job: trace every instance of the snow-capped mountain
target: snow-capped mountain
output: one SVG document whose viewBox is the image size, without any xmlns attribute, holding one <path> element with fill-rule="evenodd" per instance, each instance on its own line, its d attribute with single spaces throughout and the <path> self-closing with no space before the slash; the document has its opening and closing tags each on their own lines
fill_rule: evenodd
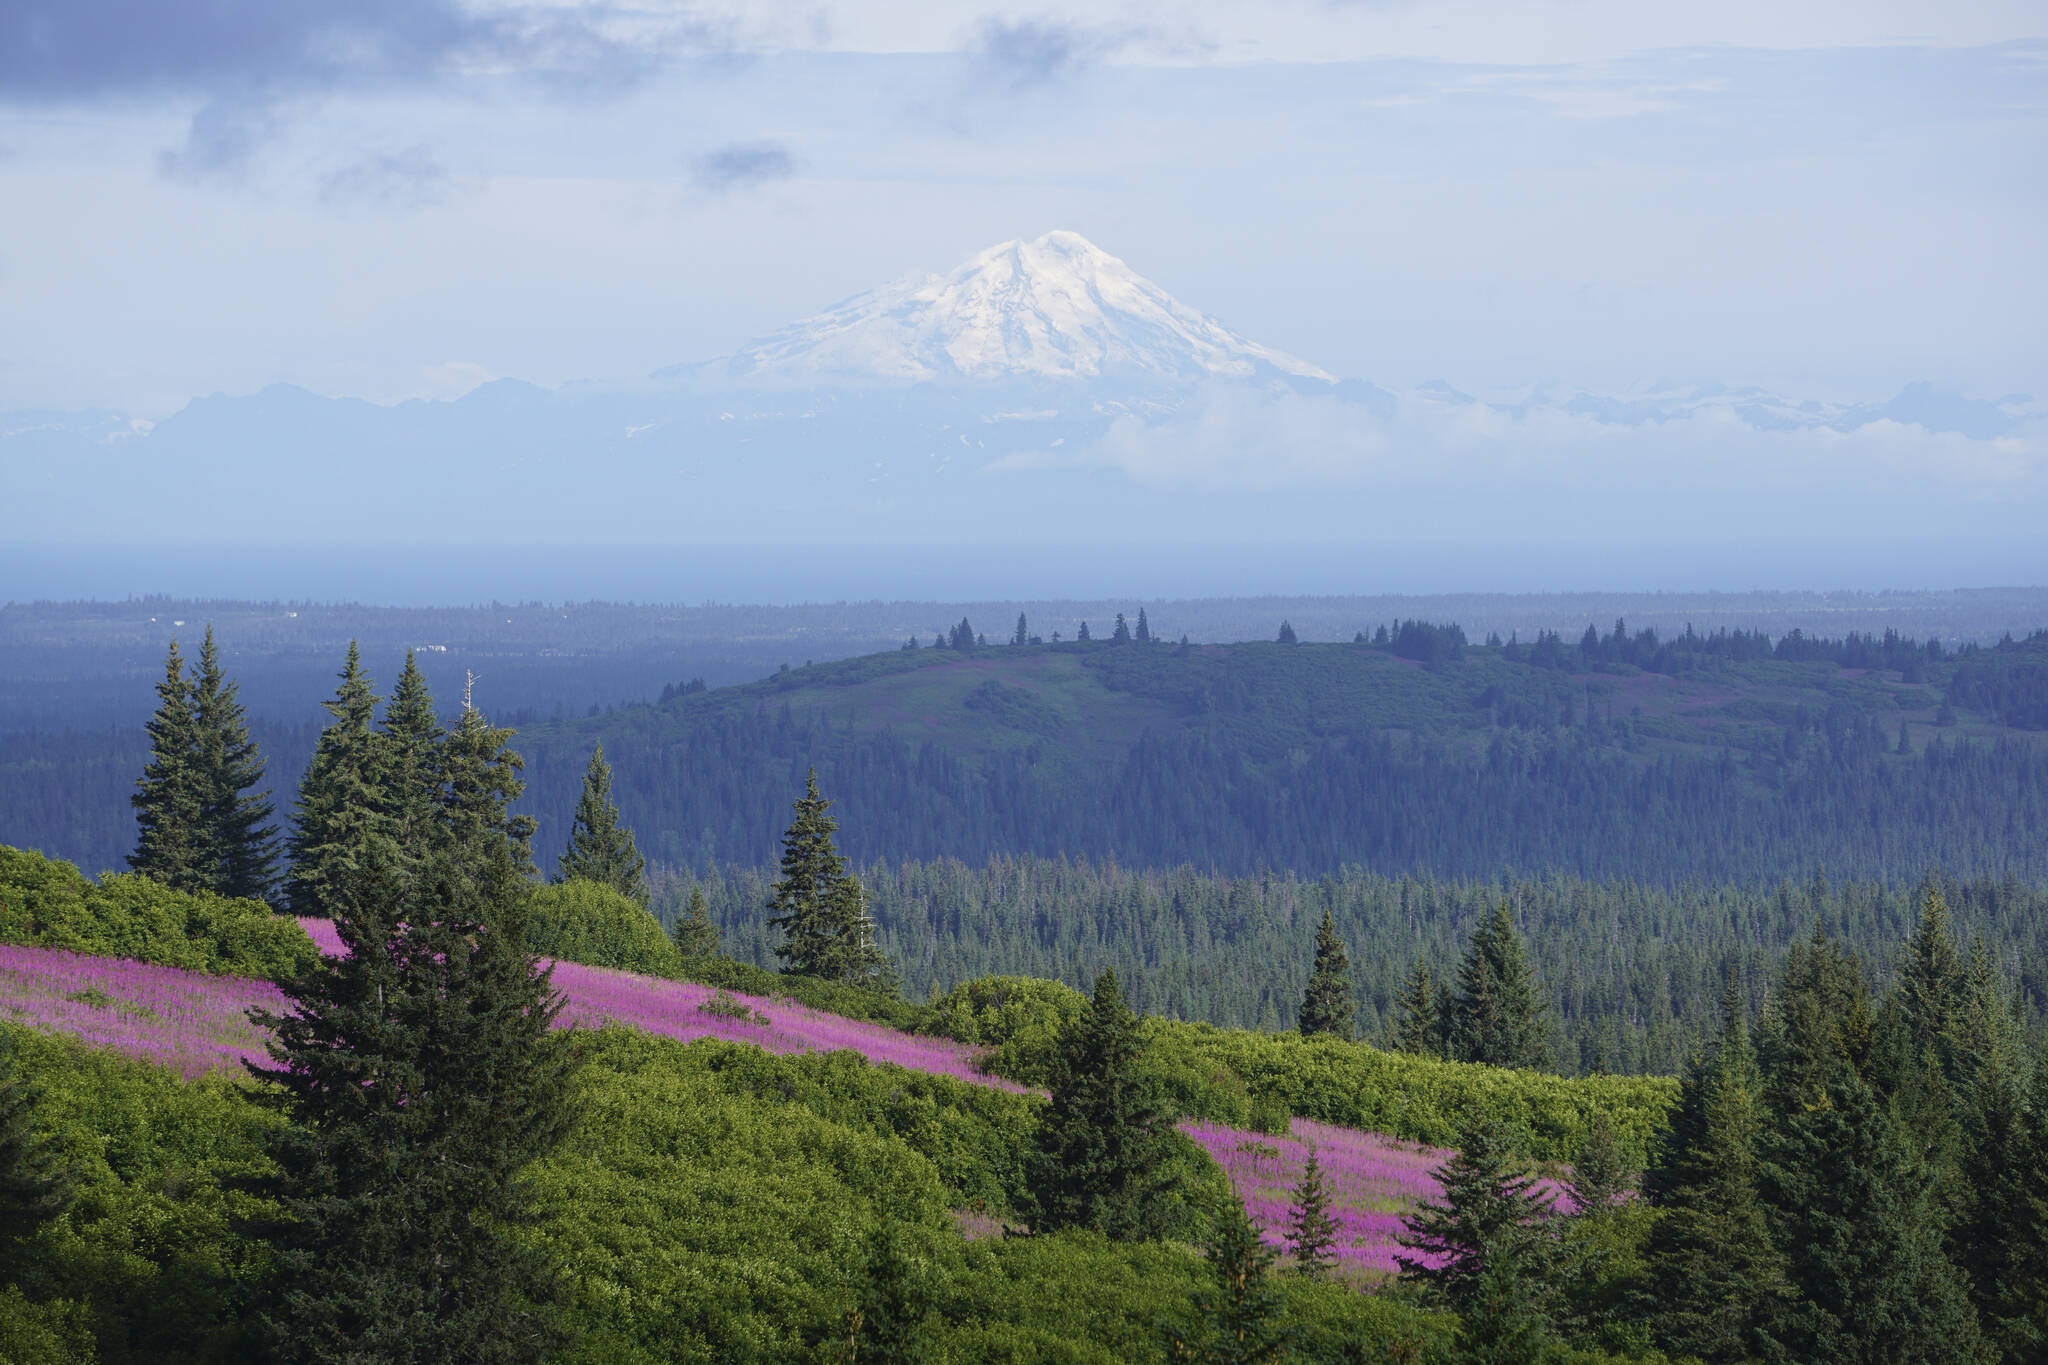
<svg viewBox="0 0 2048 1365">
<path fill-rule="evenodd" d="M 1054 231 L 1030 241 L 1016 240 L 990 247 L 943 276 L 911 277 L 852 298 L 744 347 L 720 368 L 731 379 L 765 383 L 975 381 L 1093 382 L 1110 378 L 1179 384 L 1220 377 L 1247 379 L 1278 377 L 1333 383 L 1333 377 L 1305 361 L 1251 341 L 1187 306 L 1075 232 Z"/>
</svg>

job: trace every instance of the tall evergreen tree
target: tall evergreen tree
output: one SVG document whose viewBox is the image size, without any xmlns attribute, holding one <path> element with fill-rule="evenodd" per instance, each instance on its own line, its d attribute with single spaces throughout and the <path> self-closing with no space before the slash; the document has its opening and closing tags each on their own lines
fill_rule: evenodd
<svg viewBox="0 0 2048 1365">
<path fill-rule="evenodd" d="M 1401 1279 L 1419 1284 L 1429 1300 L 1464 1316 L 1482 1301 L 1488 1269 L 1504 1259 L 1512 1264 L 1512 1277 L 1540 1329 L 1547 1321 L 1554 1293 L 1555 1241 L 1552 1228 L 1552 1200 L 1518 1159 L 1502 1122 L 1475 1109 L 1462 1124 L 1456 1152 L 1434 1173 L 1441 1190 L 1440 1198 L 1423 1203 L 1409 1218 L 1400 1245 L 1417 1255 L 1398 1254 Z"/>
<path fill-rule="evenodd" d="M 1089 642 L 1091 638 L 1087 622 L 1085 620 L 1080 622 L 1075 639 L 1079 642 Z"/>
<path fill-rule="evenodd" d="M 672 930 L 672 938 L 683 957 L 693 961 L 718 955 L 720 949 L 720 935 L 716 923 L 711 919 L 703 889 L 694 887 L 687 905 L 677 918 Z"/>
<path fill-rule="evenodd" d="M 312 1362 L 539 1361 L 563 1341 L 552 1307 L 561 1299 L 560 1275 L 545 1247 L 527 1232 L 537 1216 L 524 1169 L 556 1148 L 574 1120 L 567 1035 L 549 1035 L 561 1005 L 544 968 L 528 949 L 515 907 L 489 898 L 523 899 L 517 880 L 501 874 L 520 860 L 512 831 L 502 821 L 494 828 L 471 826 L 466 836 L 501 849 L 449 845 L 414 873 L 380 832 L 349 874 L 358 887 L 341 898 L 335 929 L 349 954 L 320 959 L 282 986 L 289 1010 L 254 1016 L 272 1034 L 270 1066 L 252 1066 L 287 1119 L 271 1137 L 276 1174 L 262 1183 L 281 1213 L 258 1228 L 272 1250 L 274 1280 L 258 1318 L 271 1357 Z"/>
<path fill-rule="evenodd" d="M 1313 967 L 1300 1009 L 1298 1027 L 1304 1037 L 1327 1034 L 1348 1040 L 1352 1034 L 1355 1005 L 1349 979 L 1349 959 L 1342 941 L 1337 935 L 1330 910 L 1326 908 L 1317 933 Z"/>
<path fill-rule="evenodd" d="M 891 965 L 873 941 L 873 923 L 867 913 L 864 892 L 837 851 L 833 837 L 838 825 L 827 813 L 830 803 L 819 794 L 814 767 L 808 775 L 805 794 L 795 804 L 795 817 L 783 836 L 781 875 L 771 890 L 769 926 L 783 931 L 784 941 L 776 950 L 788 971 L 888 990 Z"/>
<path fill-rule="evenodd" d="M 1508 1068 L 1539 1069 L 1549 1063 L 1547 1004 L 1539 990 L 1507 901 L 1503 899 L 1475 930 L 1460 969 L 1449 1046 L 1455 1059 Z"/>
<path fill-rule="evenodd" d="M 11 1027 L 0 1027 L 0 1285 L 18 1279 L 23 1253 L 22 1242 L 69 1207 L 74 1193 L 57 1146 L 39 1126 L 40 1093 L 20 1070 L 18 1036 Z"/>
<path fill-rule="evenodd" d="M 1962 959 L 1956 944 L 1946 902 L 1938 886 L 1931 881 L 1924 887 L 1920 917 L 1898 963 L 1897 998 L 1907 1034 L 1915 1054 L 1937 1058 L 1945 1074 L 1953 1075 L 1953 1047 L 1963 1008 L 1966 983 Z"/>
<path fill-rule="evenodd" d="M 1338 1225 L 1331 1208 L 1331 1195 L 1315 1147 L 1311 1144 L 1307 1151 L 1302 1175 L 1293 1193 L 1287 1229 L 1298 1272 L 1307 1278 L 1320 1279 L 1327 1275 L 1333 1264 Z"/>
<path fill-rule="evenodd" d="M 1979 1359 L 1982 1341 L 1963 1277 L 1946 1253 L 1943 1217 L 1935 1205 L 1933 1172 L 1870 1083 L 1876 1029 L 1859 963 L 1819 935 L 1788 953 L 1767 1036 L 1762 1188 L 1785 1261 L 1790 1300 L 1777 1336 L 1799 1358 L 1872 1363 Z"/>
<path fill-rule="evenodd" d="M 1050 1074 L 1050 1102 L 1040 1120 L 1024 1164 L 1032 1230 L 1045 1233 L 1071 1227 L 1091 1228 L 1115 1240 L 1142 1240 L 1164 1235 L 1174 1180 L 1167 1168 L 1174 1144 L 1172 1120 L 1156 1082 L 1141 1066 L 1143 1042 L 1113 970 L 1099 975 L 1089 1010 L 1062 1030 Z"/>
<path fill-rule="evenodd" d="M 535 818 L 509 812 L 523 791 L 523 757 L 509 747 L 513 730 L 492 726 L 472 700 L 473 677 L 465 688 L 462 716 L 442 745 L 443 794 L 440 841 L 433 863 L 469 883 L 483 904 L 499 915 L 522 915 L 526 897 L 517 893 L 536 873 L 530 854 Z"/>
<path fill-rule="evenodd" d="M 201 829 L 202 804 L 189 685 L 179 647 L 173 638 L 167 654 L 164 679 L 155 686 L 160 705 L 146 728 L 151 741 L 151 756 L 131 800 L 140 826 L 137 848 L 127 859 L 132 870 L 181 891 L 203 889 L 202 864 L 204 841 Z"/>
<path fill-rule="evenodd" d="M 1468 1302 L 1460 1314 L 1448 1359 L 1455 1365 L 1537 1365 L 1554 1355 L 1555 1349 L 1524 1267 L 1529 1253 L 1511 1246 L 1492 1255 L 1474 1280 Z"/>
<path fill-rule="evenodd" d="M 1594 1112 L 1588 1128 L 1588 1136 L 1575 1155 L 1570 1173 L 1563 1183 L 1577 1214 L 1594 1214 L 1610 1211 L 1632 1192 L 1635 1174 L 1622 1149 L 1611 1119 L 1606 1110 Z"/>
<path fill-rule="evenodd" d="M 2026 1090 L 2024 1062 L 2003 1049 L 1993 1052 L 1977 1070 L 1964 1127 L 1963 1187 L 1968 1195 L 1953 1241 L 1957 1260 L 1968 1276 L 1972 1297 L 1987 1337 L 2006 1361 L 2048 1360 L 2048 1065 L 2037 1064 L 2032 1102 Z"/>
<path fill-rule="evenodd" d="M 1660 1209 L 1647 1250 L 1652 1300 L 1650 1315 L 1658 1340 L 1671 1351 L 1713 1363 L 1747 1360 L 1761 1354 L 1781 1290 L 1782 1269 L 1758 1186 L 1759 1081 L 1743 1003 L 1732 977 L 1723 1000 L 1722 1028 L 1711 1050 L 1694 1056 L 1681 1082 L 1680 1094 L 1644 1188 Z"/>
<path fill-rule="evenodd" d="M 443 802 L 442 750 L 447 736 L 438 719 L 429 686 L 410 649 L 385 711 L 379 735 L 379 805 L 400 860 L 416 867 L 430 857 L 437 843 Z"/>
<path fill-rule="evenodd" d="M 225 896 L 267 898 L 275 883 L 276 829 L 268 823 L 274 808 L 268 799 L 255 790 L 263 779 L 265 764 L 249 732 L 246 709 L 238 698 L 238 685 L 225 676 L 211 626 L 207 627 L 191 687 L 195 784 L 199 800 L 199 870 L 206 889 Z"/>
<path fill-rule="evenodd" d="M 1154 638 L 1150 629 L 1146 611 L 1142 606 L 1139 611 L 1134 633 L 1136 641 L 1142 643 L 1151 643 Z"/>
<path fill-rule="evenodd" d="M 1193 1330 L 1173 1333 L 1169 1341 L 1169 1358 L 1209 1365 L 1272 1365 L 1281 1359 L 1286 1337 L 1280 1321 L 1280 1294 L 1272 1272 L 1275 1255 L 1235 1197 L 1217 1210 L 1203 1249 L 1211 1283 L 1196 1299 Z"/>
<path fill-rule="evenodd" d="M 1423 1056 L 1444 1056 L 1447 1049 L 1448 1004 L 1434 979 L 1428 960 L 1419 957 L 1396 996 L 1395 1004 L 1394 1045 L 1398 1050 Z"/>
<path fill-rule="evenodd" d="M 285 903 L 293 915 L 339 919 L 348 895 L 363 885 L 359 879 L 373 842 L 383 836 L 387 825 L 380 810 L 379 755 L 371 726 L 377 701 L 370 679 L 362 672 L 357 644 L 350 642 L 335 697 L 322 705 L 333 718 L 318 740 L 312 760 L 299 785 L 285 886 Z"/>
<path fill-rule="evenodd" d="M 644 905 L 649 895 L 644 875 L 645 861 L 636 849 L 632 831 L 620 824 L 619 813 L 611 794 L 612 773 L 603 756 L 602 743 L 595 745 L 574 815 L 567 849 L 559 858 L 556 882 L 579 879 L 603 883 Z"/>
<path fill-rule="evenodd" d="M 1017 646 L 1023 646 L 1029 644 L 1029 635 L 1025 612 L 1020 612 L 1013 635 L 1011 643 Z"/>
<path fill-rule="evenodd" d="M 1115 618 L 1111 639 L 1113 643 L 1130 643 L 1132 639 L 1131 631 L 1123 612 L 1117 612 Z"/>
<path fill-rule="evenodd" d="M 1284 645 L 1293 645 L 1298 643 L 1298 638 L 1295 631 L 1290 622 L 1283 620 L 1278 633 L 1277 642 Z"/>
</svg>

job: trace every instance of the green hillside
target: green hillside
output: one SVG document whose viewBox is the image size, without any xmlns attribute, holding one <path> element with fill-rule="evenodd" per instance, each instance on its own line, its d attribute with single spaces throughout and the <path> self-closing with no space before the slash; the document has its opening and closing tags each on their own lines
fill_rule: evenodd
<svg viewBox="0 0 2048 1365">
<path fill-rule="evenodd" d="M 1952 657 L 1894 641 L 1868 643 L 1869 662 L 1845 662 L 1843 642 L 1680 644 L 1612 634 L 1575 644 L 1466 645 L 1455 629 L 1403 625 L 1388 643 L 1196 646 L 1099 642 L 909 649 L 785 671 L 770 679 L 535 728 L 521 737 L 545 841 L 562 828 L 589 745 L 600 737 L 617 765 L 621 799 L 652 857 L 675 864 L 764 863 L 785 804 L 809 764 L 841 804 L 850 851 L 859 859 L 1037 853 L 1246 869 L 1271 866 L 1318 872 L 1347 864 L 1482 876 L 1506 867 L 1661 881 L 1775 879 L 1824 866 L 1853 875 L 1907 877 L 1934 863 L 1960 873 L 2048 872 L 2048 732 L 2026 728 L 2030 661 L 2048 640 Z"/>
</svg>

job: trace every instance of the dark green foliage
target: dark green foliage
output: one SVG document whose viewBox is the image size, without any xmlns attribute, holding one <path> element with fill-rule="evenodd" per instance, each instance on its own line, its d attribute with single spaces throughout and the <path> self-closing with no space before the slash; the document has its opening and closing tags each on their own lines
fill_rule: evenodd
<svg viewBox="0 0 2048 1365">
<path fill-rule="evenodd" d="M 604 760 L 602 744 L 594 748 L 572 822 L 568 847 L 559 858 L 556 881 L 583 880 L 604 884 L 644 905 L 650 899 L 645 878 L 645 860 L 636 849 L 632 831 L 620 824 L 618 809 L 612 798 L 612 771 Z"/>
<path fill-rule="evenodd" d="M 68 1172 L 47 1130 L 40 1093 L 21 1070 L 18 1060 L 19 1041 L 13 1030 L 0 1030 L 0 1283 L 12 1283 L 21 1277 L 23 1241 L 70 1206 L 74 1193 Z"/>
<path fill-rule="evenodd" d="M 1123 612 L 1117 612 L 1115 617 L 1111 639 L 1112 643 L 1129 643 L 1133 640 L 1131 630 Z"/>
<path fill-rule="evenodd" d="M 1670 1127 L 1645 1178 L 1645 1192 L 1661 1210 L 1646 1251 L 1656 1338 L 1670 1350 L 1711 1362 L 1740 1361 L 1758 1354 L 1779 1302 L 1783 1260 L 1773 1240 L 1759 1186 L 1760 1086 L 1743 1003 L 1730 983 L 1721 1030 L 1711 1049 L 1696 1055 L 1686 1070 Z"/>
<path fill-rule="evenodd" d="M 1477 1114 L 1464 1124 L 1457 1150 L 1435 1174 L 1442 1190 L 1439 1200 L 1426 1202 L 1410 1218 L 1401 1244 L 1423 1256 L 1403 1258 L 1402 1279 L 1419 1285 L 1430 1301 L 1465 1316 L 1510 1285 L 1538 1326 L 1546 1323 L 1554 1294 L 1551 1196 L 1539 1190 L 1515 1152 L 1508 1129 L 1496 1119 Z M 1430 1266 L 1422 1257 L 1436 1257 L 1440 1263 Z"/>
<path fill-rule="evenodd" d="M 1783 1252 L 1790 1301 L 1773 1326 L 1774 1334 L 1799 1357 L 1856 1362 L 1966 1360 L 1979 1358 L 1981 1337 L 1963 1276 L 1947 1256 L 1944 1219 L 1935 1194 L 1938 1176 L 1915 1135 L 1905 1132 L 1871 1082 L 1877 1027 L 1859 962 L 1819 933 L 1789 953 L 1767 1017 L 1762 1058 L 1766 1075 L 1761 1184 L 1776 1241 Z"/>
<path fill-rule="evenodd" d="M 553 1256 L 524 1233 L 538 1220 L 525 1167 L 557 1148 L 574 1121 L 567 1037 L 547 1032 L 561 1004 L 522 938 L 513 907 L 484 900 L 485 892 L 518 895 L 495 879 L 518 855 L 471 847 L 429 862 L 422 875 L 401 876 L 388 844 L 374 851 L 336 929 L 350 954 L 317 963 L 282 985 L 292 1012 L 258 1017 L 274 1034 L 271 1067 L 256 1067 L 288 1121 L 270 1144 L 278 1172 L 262 1185 L 279 1203 L 280 1216 L 259 1225 L 277 1266 L 259 1319 L 271 1355 L 310 1361 L 536 1361 L 561 1340 L 550 1308 L 562 1295 Z M 485 837 L 511 845 L 509 830 L 472 818 Z M 476 735 L 472 749 L 487 755 L 491 741 Z"/>
<path fill-rule="evenodd" d="M 1308 1278 L 1318 1279 L 1327 1275 L 1333 1263 L 1338 1226 L 1330 1207 L 1331 1199 L 1316 1149 L 1311 1145 L 1308 1150 L 1302 1175 L 1294 1191 L 1287 1231 L 1297 1271 Z"/>
<path fill-rule="evenodd" d="M 1314 963 L 1299 1014 L 1299 1030 L 1303 1036 L 1327 1034 L 1346 1039 L 1352 1035 L 1355 1007 L 1349 977 L 1349 962 L 1343 943 L 1336 933 L 1330 912 L 1326 909 L 1317 933 Z"/>
<path fill-rule="evenodd" d="M 1210 1281 L 1194 1301 L 1195 1320 L 1189 1328 L 1171 1334 L 1170 1358 L 1208 1365 L 1275 1365 L 1281 1358 L 1286 1338 L 1281 1322 L 1281 1295 L 1273 1269 L 1275 1255 L 1246 1213 L 1241 1202 L 1234 1197 L 1213 1213 L 1212 1228 L 1202 1247 Z"/>
<path fill-rule="evenodd" d="M 1456 1365 L 1535 1365 L 1557 1354 L 1546 1332 L 1546 1320 L 1537 1305 L 1541 1297 L 1525 1272 L 1526 1250 L 1508 1246 L 1489 1256 L 1470 1287 L 1448 1359 Z"/>
<path fill-rule="evenodd" d="M 198 885 L 181 889 L 205 890 L 228 897 L 262 899 L 269 894 L 275 882 L 276 830 L 267 823 L 274 809 L 268 799 L 255 790 L 263 781 L 265 763 L 250 735 L 246 709 L 239 699 L 237 684 L 225 676 L 211 626 L 207 627 L 191 688 L 194 787 L 198 798 Z"/>
<path fill-rule="evenodd" d="M 1011 642 L 1014 646 L 1023 646 L 1028 644 L 1030 640 L 1025 613 L 1020 612 Z"/>
<path fill-rule="evenodd" d="M 1172 1118 L 1163 1105 L 1156 1082 L 1145 1072 L 1137 1024 L 1113 972 L 1104 972 L 1097 982 L 1090 1010 L 1063 1031 L 1049 1086 L 1051 1099 L 1026 1162 L 1031 1226 L 1039 1233 L 1086 1227 L 1116 1240 L 1139 1240 L 1164 1235 L 1170 1218 Z"/>
<path fill-rule="evenodd" d="M 1146 611 L 1142 606 L 1139 611 L 1134 634 L 1137 642 L 1144 643 L 1151 643 L 1154 638 L 1150 628 Z"/>
<path fill-rule="evenodd" d="M 398 857 L 406 867 L 416 869 L 433 853 L 440 824 L 443 783 L 442 747 L 447 737 L 438 720 L 427 682 L 410 650 L 385 712 L 380 731 L 378 751 L 378 808 Z"/>
<path fill-rule="evenodd" d="M 1394 1045 L 1400 1050 L 1418 1055 L 1440 1057 L 1448 1053 L 1449 1003 L 1438 986 L 1427 959 L 1418 958 L 1395 998 Z"/>
<path fill-rule="evenodd" d="M 1294 645 L 1298 643 L 1297 635 L 1290 623 L 1283 620 L 1278 632 L 1277 643 L 1284 645 Z"/>
<path fill-rule="evenodd" d="M 68 864 L 0 844 L 0 941 L 136 960 L 213 974 L 271 978 L 290 973 L 317 955 L 317 950 L 301 926 L 259 902 L 226 898 L 203 892 L 180 892 L 139 874 L 106 875 L 95 885 Z"/>
<path fill-rule="evenodd" d="M 1564 1183 L 1577 1215 L 1608 1213 L 1634 1189 L 1636 1171 L 1623 1150 L 1610 1117 L 1604 1112 L 1593 1115 L 1586 1140 L 1574 1157 L 1571 1171 Z"/>
<path fill-rule="evenodd" d="M 708 903 L 701 888 L 693 888 L 689 901 L 677 917 L 671 931 L 671 938 L 681 956 L 687 960 L 712 958 L 721 952 L 718 926 L 709 917 Z"/>
<path fill-rule="evenodd" d="M 1459 972 L 1448 1032 L 1450 1055 L 1459 1060 L 1504 1067 L 1540 1069 L 1549 1063 L 1548 1005 L 1537 986 L 1508 902 L 1503 899 L 1474 932 Z"/>
<path fill-rule="evenodd" d="M 460 880 L 483 907 L 502 916 L 525 904 L 518 891 L 536 872 L 531 859 L 531 842 L 536 822 L 533 816 L 511 814 L 510 809 L 524 791 L 522 756 L 508 746 L 513 730 L 492 726 L 465 689 L 462 716 L 442 745 L 441 774 L 444 781 L 440 837 L 430 858 L 442 874 Z"/>
<path fill-rule="evenodd" d="M 159 707 L 147 727 L 151 754 L 131 800 L 140 828 L 136 848 L 126 861 L 135 872 L 180 890 L 199 889 L 203 838 L 200 827 L 202 805 L 189 686 L 185 677 L 183 660 L 174 638 L 168 649 L 164 679 L 156 685 Z"/>
<path fill-rule="evenodd" d="M 334 918 L 348 912 L 347 898 L 375 844 L 390 833 L 384 806 L 388 798 L 376 737 L 371 728 L 377 701 L 370 679 L 361 670 L 359 652 L 351 642 L 334 699 L 322 704 L 333 719 L 322 733 L 311 763 L 299 784 L 285 888 L 286 905 L 294 915 Z"/>
<path fill-rule="evenodd" d="M 775 950 L 791 972 L 857 985 L 885 985 L 889 963 L 875 943 L 860 882 L 849 875 L 832 839 L 838 824 L 826 813 L 831 803 L 819 794 L 814 769 L 808 777 L 805 794 L 795 803 L 796 816 L 784 834 L 780 875 L 768 903 L 768 926 L 782 931 L 785 941 Z"/>
<path fill-rule="evenodd" d="M 920 1365 L 933 1357 L 927 1349 L 928 1325 L 933 1306 L 928 1270 L 913 1254 L 901 1223 L 885 1210 L 871 1236 L 856 1303 L 846 1314 L 847 1331 L 843 1359 L 849 1365 Z"/>
<path fill-rule="evenodd" d="M 1986 1336 L 2006 1360 L 2035 1360 L 2048 1351 L 2048 1064 L 2035 1061 L 2033 1095 L 2027 1093 L 2024 1062 L 2003 1051 L 1993 1054 L 1977 1070 L 1967 1108 L 1961 1177 L 1967 1198 L 1953 1240 Z"/>
</svg>

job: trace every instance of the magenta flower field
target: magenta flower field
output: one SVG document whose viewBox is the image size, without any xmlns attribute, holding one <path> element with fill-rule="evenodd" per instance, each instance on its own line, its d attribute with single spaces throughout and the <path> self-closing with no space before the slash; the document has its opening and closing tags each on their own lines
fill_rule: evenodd
<svg viewBox="0 0 2048 1365">
<path fill-rule="evenodd" d="M 217 1070 L 240 1071 L 243 1060 L 263 1058 L 263 1034 L 246 1017 L 251 1007 L 282 1012 L 285 998 L 272 984 L 54 950 L 0 945 L 0 1018 L 54 1031 L 170 1066 L 189 1077 Z M 560 1021 L 565 1028 L 616 1024 L 683 1041 L 711 1037 L 751 1044 L 778 1054 L 851 1050 L 869 1060 L 1018 1092 L 1025 1088 L 978 1070 L 980 1049 L 942 1039 L 915 1036 L 809 1009 L 789 1000 L 723 993 L 713 988 L 563 962 L 555 964 L 553 981 L 566 1002 Z M 1203 1122 L 1185 1122 L 1180 1127 L 1207 1150 L 1231 1179 L 1270 1244 L 1288 1251 L 1284 1227 L 1310 1143 L 1319 1153 L 1339 1224 L 1339 1268 L 1358 1279 L 1396 1272 L 1396 1242 L 1404 1214 L 1437 1191 L 1430 1173 L 1448 1153 L 1296 1118 L 1289 1137 L 1272 1136 Z M 327 921 L 301 921 L 324 952 L 339 953 L 340 945 Z"/>
</svg>

